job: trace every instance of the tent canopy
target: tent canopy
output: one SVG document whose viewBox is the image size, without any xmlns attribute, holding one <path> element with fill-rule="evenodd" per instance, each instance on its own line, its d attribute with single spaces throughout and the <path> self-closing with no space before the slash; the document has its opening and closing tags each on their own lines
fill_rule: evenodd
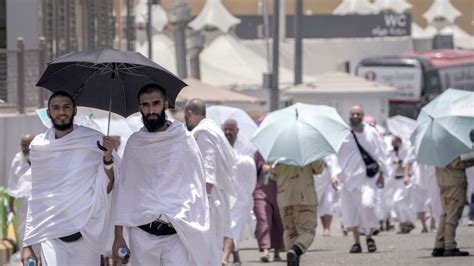
<svg viewBox="0 0 474 266">
<path fill-rule="evenodd" d="M 259 99 L 239 93 L 223 88 L 215 86 L 210 85 L 193 78 L 188 78 L 184 81 L 189 85 L 183 88 L 179 94 L 176 101 L 182 103 L 184 103 L 191 99 L 195 98 L 199 98 L 207 103 L 214 104 L 237 103 L 262 103 L 263 101 Z"/>
</svg>

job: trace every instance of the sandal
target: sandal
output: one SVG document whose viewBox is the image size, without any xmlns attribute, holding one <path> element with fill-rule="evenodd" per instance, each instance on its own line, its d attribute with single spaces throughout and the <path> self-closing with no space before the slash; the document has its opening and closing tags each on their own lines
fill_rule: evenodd
<svg viewBox="0 0 474 266">
<path fill-rule="evenodd" d="M 351 253 L 361 253 L 362 251 L 360 244 L 356 243 L 351 247 L 350 252 Z"/>
<path fill-rule="evenodd" d="M 367 244 L 368 252 L 375 252 L 377 249 L 375 242 L 372 238 L 368 238 L 366 241 Z"/>
</svg>

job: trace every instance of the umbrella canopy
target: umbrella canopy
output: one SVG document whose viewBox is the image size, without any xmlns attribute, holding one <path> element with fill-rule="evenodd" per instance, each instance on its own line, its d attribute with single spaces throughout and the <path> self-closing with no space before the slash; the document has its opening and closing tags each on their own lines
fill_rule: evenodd
<svg viewBox="0 0 474 266">
<path fill-rule="evenodd" d="M 77 105 L 91 107 L 111 111 L 125 117 L 138 111 L 138 103 L 137 94 L 139 89 L 146 84 L 153 83 L 160 85 L 166 92 L 170 107 L 174 107 L 175 101 L 179 92 L 186 84 L 176 76 L 159 65 L 148 59 L 139 53 L 104 48 L 99 50 L 91 51 L 73 52 L 60 57 L 49 62 L 45 71 L 36 85 L 54 92 L 62 90 L 72 95 Z"/>
<path fill-rule="evenodd" d="M 416 120 L 403 116 L 399 115 L 388 118 L 386 122 L 388 131 L 393 135 L 396 136 L 408 141 L 416 126 Z"/>
<path fill-rule="evenodd" d="M 333 107 L 297 103 L 286 108 L 270 113 L 261 124 L 254 136 L 252 140 L 265 160 L 273 163 L 280 162 L 287 164 L 302 166 L 309 164 L 328 155 L 337 153 L 344 139 L 350 132 L 349 128 Z"/>
<path fill-rule="evenodd" d="M 256 151 L 256 147 L 251 143 L 251 139 L 254 134 L 257 130 L 257 126 L 255 122 L 246 112 L 241 109 L 232 107 L 217 105 L 206 108 L 206 116 L 214 121 L 219 125 L 223 125 L 226 120 L 230 119 L 234 119 L 237 123 L 239 130 L 236 143 L 234 144 L 234 148 L 240 152 L 248 154 L 252 154 Z"/>
<path fill-rule="evenodd" d="M 444 167 L 461 154 L 469 152 L 474 148 L 469 137 L 470 132 L 474 127 L 474 108 L 472 104 L 474 101 L 474 92 L 451 89 L 449 89 L 436 98 L 422 109 L 417 121 L 415 130 L 411 136 L 411 141 L 414 145 L 417 156 L 417 161 L 424 164 Z"/>
</svg>

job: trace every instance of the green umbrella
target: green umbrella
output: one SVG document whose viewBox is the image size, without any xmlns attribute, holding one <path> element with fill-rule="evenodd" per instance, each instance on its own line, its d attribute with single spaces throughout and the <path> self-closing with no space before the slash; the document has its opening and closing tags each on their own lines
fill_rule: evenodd
<svg viewBox="0 0 474 266">
<path fill-rule="evenodd" d="M 472 150 L 473 146 L 469 136 L 470 131 L 474 128 L 474 92 L 451 89 L 450 88 L 423 108 L 417 120 L 416 128 L 411 136 L 411 141 L 414 145 L 417 156 L 417 161 L 424 164 L 444 167 L 460 155 L 468 152 Z"/>
<path fill-rule="evenodd" d="M 264 159 L 269 162 L 275 163 L 279 162 L 287 164 L 302 166 L 309 164 L 328 155 L 337 153 L 344 139 L 350 132 L 349 128 L 334 108 L 327 106 L 321 106 L 298 103 L 286 108 L 270 113 L 261 124 L 252 139 L 253 142 Z"/>
</svg>

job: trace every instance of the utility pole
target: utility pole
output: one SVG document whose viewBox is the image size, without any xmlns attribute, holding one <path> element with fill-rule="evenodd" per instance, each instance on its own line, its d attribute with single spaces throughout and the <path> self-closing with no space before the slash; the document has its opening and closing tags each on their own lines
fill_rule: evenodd
<svg viewBox="0 0 474 266">
<path fill-rule="evenodd" d="M 279 40 L 279 31 L 280 13 L 279 9 L 280 5 L 280 0 L 274 0 L 273 5 L 273 13 L 272 17 L 273 23 L 273 31 L 272 42 L 273 46 L 272 57 L 272 79 L 270 93 L 270 111 L 274 111 L 279 109 Z"/>
<path fill-rule="evenodd" d="M 302 28 L 303 22 L 302 24 L 303 14 L 303 0 L 296 0 L 295 6 L 294 27 L 294 43 L 295 47 L 294 54 L 294 85 L 302 84 L 302 67 L 303 69 L 302 60 Z"/>
</svg>

